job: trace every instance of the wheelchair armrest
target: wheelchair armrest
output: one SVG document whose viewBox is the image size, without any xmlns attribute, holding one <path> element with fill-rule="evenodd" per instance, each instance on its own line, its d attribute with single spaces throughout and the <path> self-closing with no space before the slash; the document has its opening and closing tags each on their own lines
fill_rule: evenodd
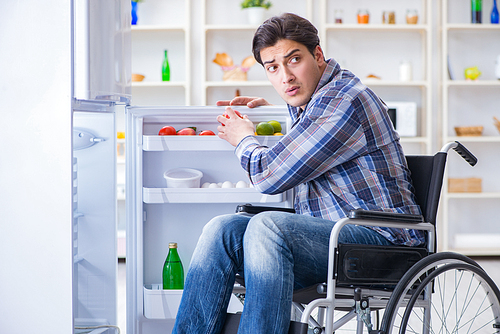
<svg viewBox="0 0 500 334">
<path fill-rule="evenodd" d="M 349 212 L 348 218 L 355 219 L 381 220 L 388 221 L 408 223 L 423 223 L 424 219 L 422 215 L 408 214 L 390 212 L 376 211 L 366 210 L 360 209 L 356 209 Z"/>
<path fill-rule="evenodd" d="M 236 209 L 236 213 L 243 213 L 251 215 L 257 214 L 261 212 L 268 211 L 279 211 L 291 213 L 295 213 L 295 210 L 292 208 L 277 207 L 267 206 L 254 206 L 251 204 L 246 204 L 242 205 L 238 205 Z"/>
</svg>

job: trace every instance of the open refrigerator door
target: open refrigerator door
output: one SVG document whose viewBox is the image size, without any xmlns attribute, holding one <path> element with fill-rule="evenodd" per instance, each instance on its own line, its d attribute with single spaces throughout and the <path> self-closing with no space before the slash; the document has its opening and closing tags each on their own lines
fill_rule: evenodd
<svg viewBox="0 0 500 334">
<path fill-rule="evenodd" d="M 178 130 L 189 127 L 196 127 L 196 133 L 207 129 L 217 133 L 216 117 L 224 112 L 224 108 L 218 107 L 128 107 L 126 111 L 126 153 L 127 261 L 127 334 L 168 332 L 172 329 L 183 290 L 162 290 L 162 268 L 167 255 L 169 242 L 176 242 L 181 260 L 186 272 L 203 226 L 212 218 L 220 214 L 234 213 L 237 205 L 247 203 L 283 207 L 293 207 L 293 191 L 275 195 L 264 195 L 249 187 L 243 187 L 243 182 L 248 185 L 249 181 L 234 152 L 234 147 L 217 136 L 184 135 L 157 135 L 163 126 L 171 126 Z M 264 121 L 274 120 L 280 123 L 285 133 L 291 126 L 287 108 L 283 107 L 236 108 L 243 114 L 247 114 L 255 124 Z M 193 188 L 169 188 L 164 177 L 165 172 L 177 168 L 190 168 L 202 172 L 201 186 Z M 280 140 L 281 136 L 256 136 L 262 145 L 270 147 Z M 241 303 L 233 296 L 228 311 L 233 313 L 242 309 Z"/>
</svg>

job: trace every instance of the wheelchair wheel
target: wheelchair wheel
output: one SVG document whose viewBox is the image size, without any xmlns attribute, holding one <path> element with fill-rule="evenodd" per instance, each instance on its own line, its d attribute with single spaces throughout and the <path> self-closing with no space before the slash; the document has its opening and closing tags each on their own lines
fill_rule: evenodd
<svg viewBox="0 0 500 334">
<path fill-rule="evenodd" d="M 382 333 L 500 333 L 500 291 L 490 277 L 472 260 L 464 256 L 454 253 L 438 253 L 427 257 L 420 261 L 405 274 L 396 288 L 387 306 L 381 326 Z"/>
</svg>

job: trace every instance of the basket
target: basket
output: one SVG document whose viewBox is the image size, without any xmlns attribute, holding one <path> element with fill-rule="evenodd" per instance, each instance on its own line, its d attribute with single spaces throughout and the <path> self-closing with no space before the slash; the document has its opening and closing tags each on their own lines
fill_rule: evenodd
<svg viewBox="0 0 500 334">
<path fill-rule="evenodd" d="M 229 70 L 223 70 L 224 74 L 223 75 L 223 81 L 247 81 L 247 72 L 243 70 L 239 67 L 234 67 L 233 69 Z"/>
<path fill-rule="evenodd" d="M 144 75 L 138 74 L 132 74 L 132 80 L 133 82 L 137 82 L 144 81 L 142 80 L 146 77 Z"/>
<path fill-rule="evenodd" d="M 481 136 L 483 131 L 484 126 L 470 126 L 466 127 L 456 127 L 454 128 L 457 135 L 458 136 Z"/>
<path fill-rule="evenodd" d="M 482 192 L 482 178 L 448 178 L 448 184 L 449 192 L 459 192 L 463 193 L 464 192 L 470 193 L 471 192 L 477 193 L 478 192 Z"/>
<path fill-rule="evenodd" d="M 498 118 L 494 117 L 493 116 L 494 122 L 494 124 L 499 132 L 500 132 L 500 120 Z"/>
</svg>

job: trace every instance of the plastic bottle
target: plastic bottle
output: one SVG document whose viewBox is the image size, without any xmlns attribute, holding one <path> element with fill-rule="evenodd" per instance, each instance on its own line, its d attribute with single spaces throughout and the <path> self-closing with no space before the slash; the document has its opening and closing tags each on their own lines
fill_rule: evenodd
<svg viewBox="0 0 500 334">
<path fill-rule="evenodd" d="M 475 24 L 479 24 L 482 23 L 482 0 L 471 0 L 471 23 Z"/>
<path fill-rule="evenodd" d="M 182 264 L 179 256 L 177 250 L 177 243 L 169 243 L 169 252 L 165 261 L 163 268 L 163 289 L 184 289 L 184 272 Z"/>
<path fill-rule="evenodd" d="M 166 49 L 164 52 L 164 58 L 162 66 L 162 81 L 170 81 L 170 68 L 168 58 L 168 53 Z"/>
<path fill-rule="evenodd" d="M 491 12 L 490 21 L 493 24 L 499 24 L 499 12 L 497 7 L 496 0 L 494 0 L 493 3 L 493 7 Z"/>
</svg>

